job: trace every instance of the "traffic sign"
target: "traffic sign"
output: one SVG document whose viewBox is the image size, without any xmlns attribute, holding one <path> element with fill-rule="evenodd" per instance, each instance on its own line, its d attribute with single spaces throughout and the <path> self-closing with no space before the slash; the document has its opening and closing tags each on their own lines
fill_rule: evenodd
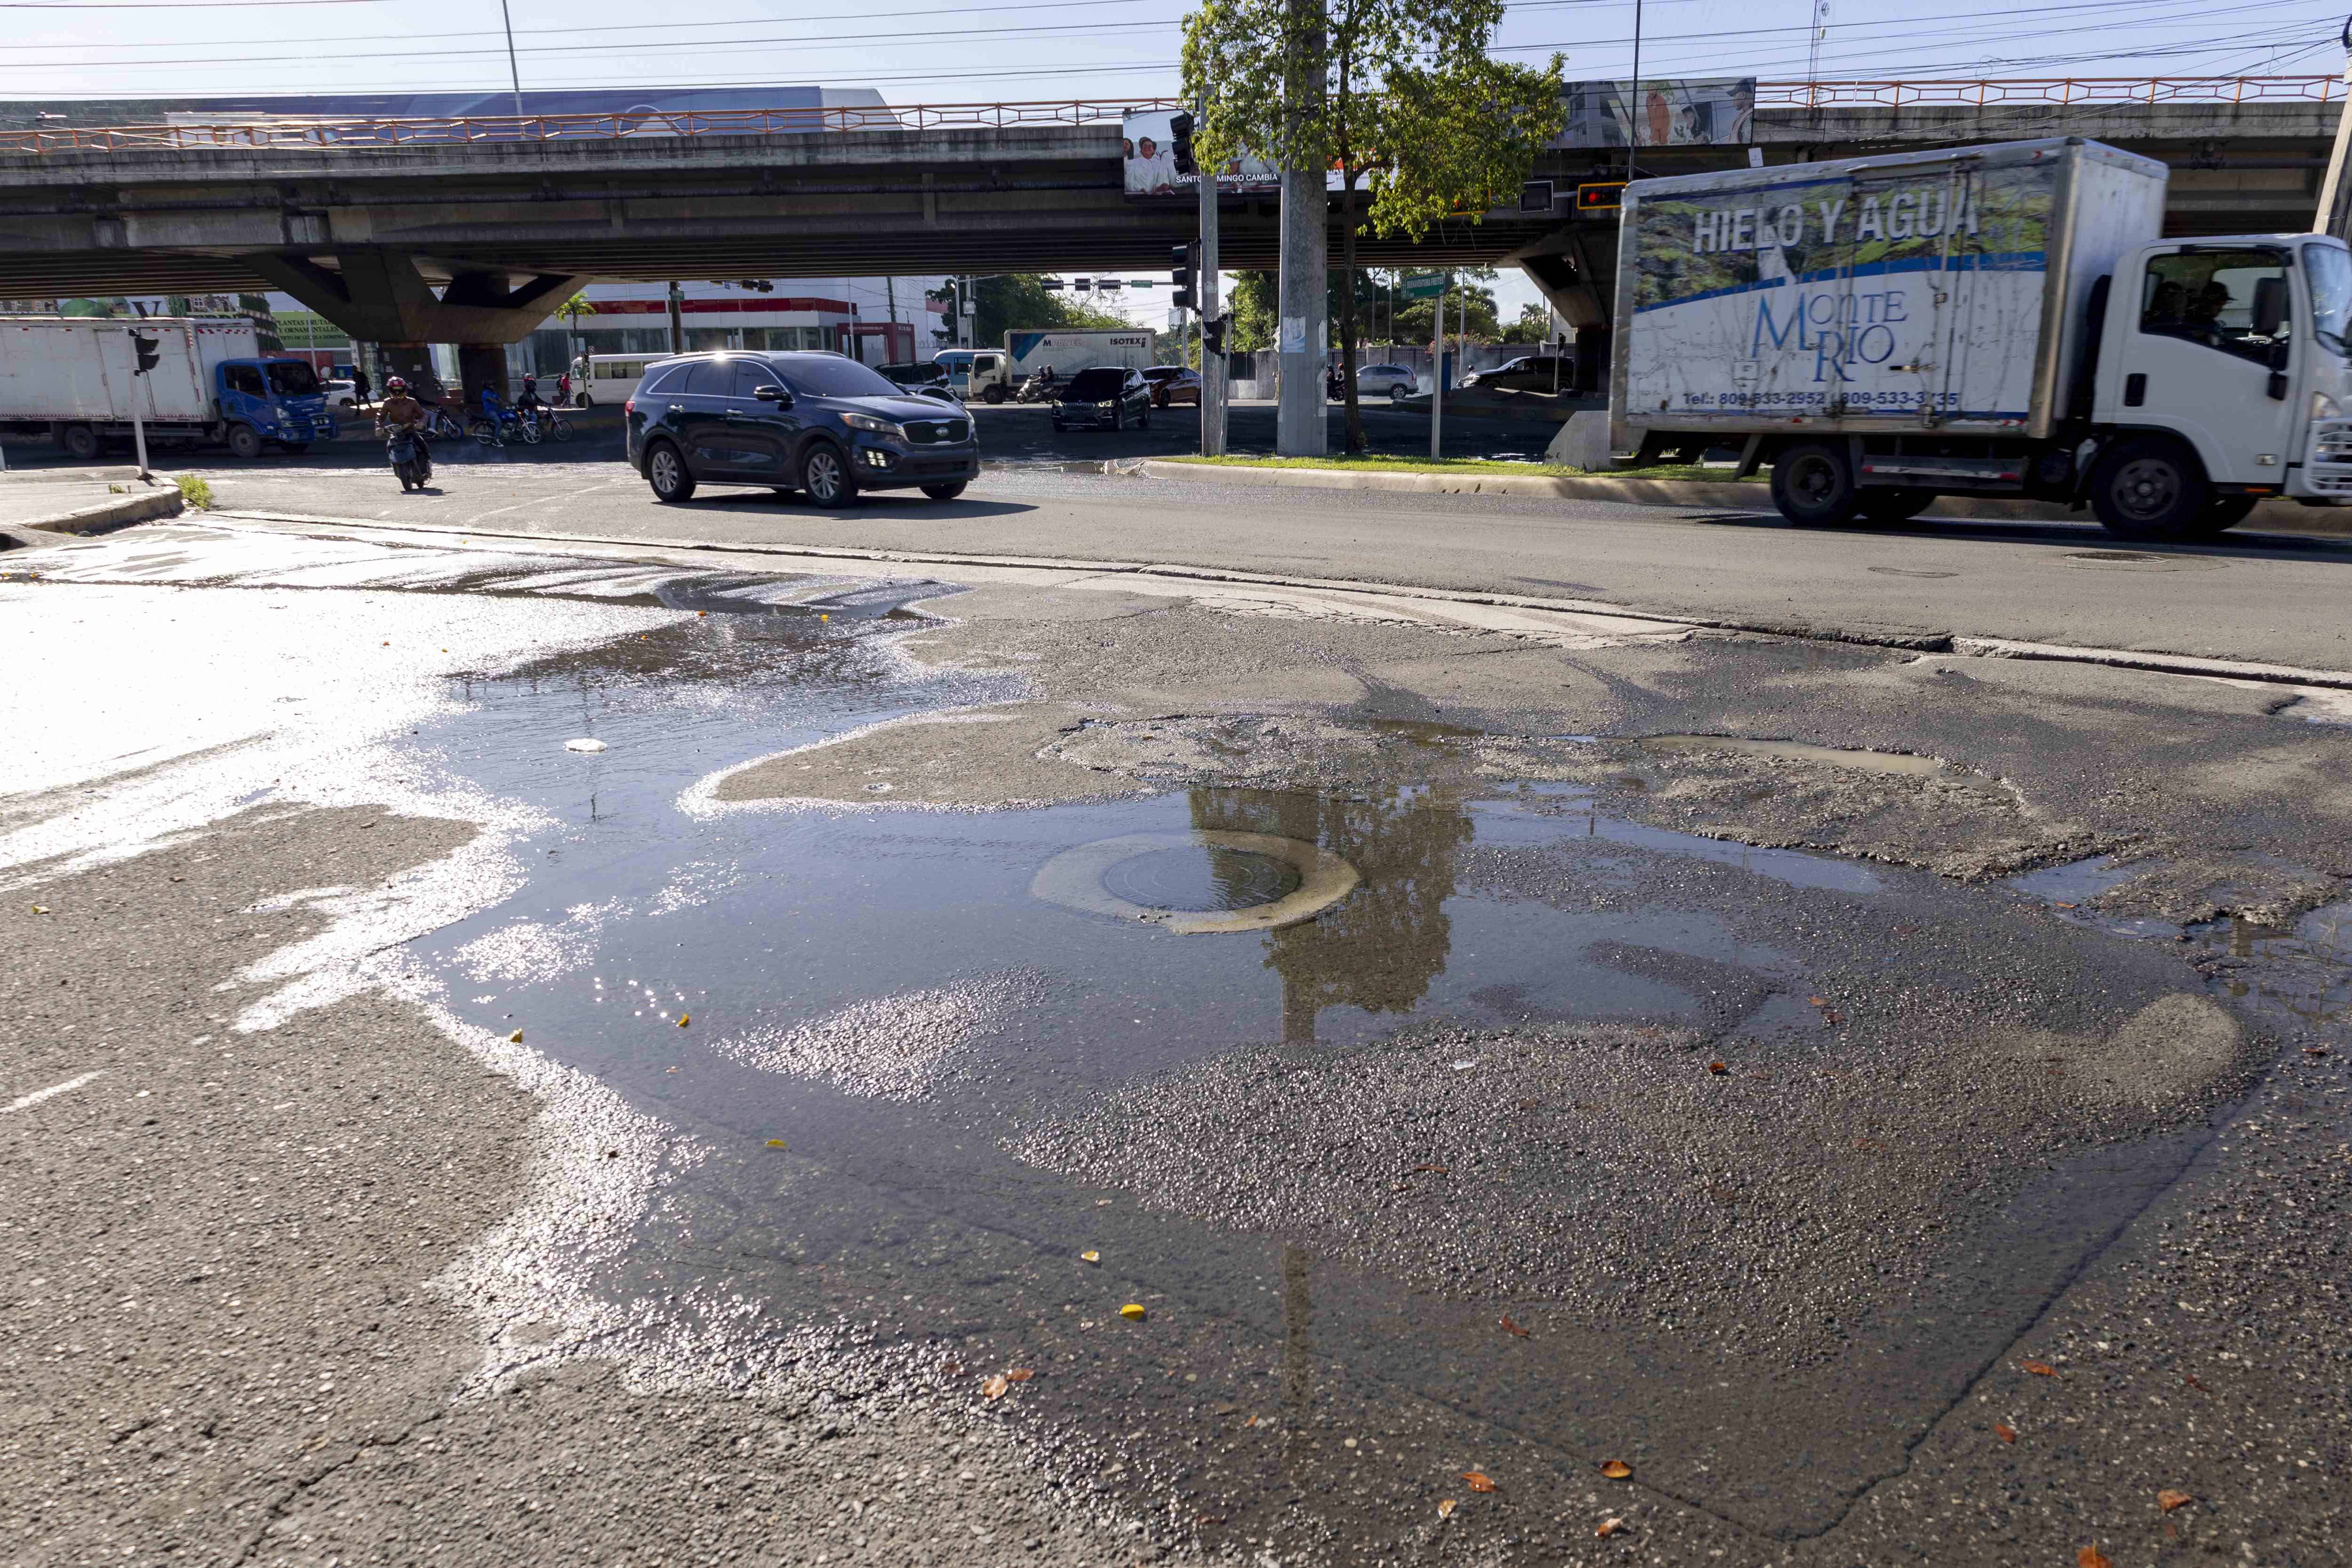
<svg viewBox="0 0 2352 1568">
<path fill-rule="evenodd" d="M 1440 273 L 1410 276 L 1402 279 L 1399 286 L 1400 292 L 1408 299 L 1433 298 L 1443 294 L 1451 282 L 1450 275 Z"/>
</svg>

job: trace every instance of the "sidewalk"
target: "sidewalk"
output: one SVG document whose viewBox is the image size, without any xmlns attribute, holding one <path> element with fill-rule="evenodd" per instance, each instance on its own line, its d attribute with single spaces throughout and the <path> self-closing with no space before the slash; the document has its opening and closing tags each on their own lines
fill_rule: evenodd
<svg viewBox="0 0 2352 1568">
<path fill-rule="evenodd" d="M 185 504 L 173 476 L 158 474 L 142 482 L 133 466 L 110 468 L 13 470 L 0 475 L 0 549 L 53 544 L 57 533 L 92 533 L 180 514 Z"/>
</svg>

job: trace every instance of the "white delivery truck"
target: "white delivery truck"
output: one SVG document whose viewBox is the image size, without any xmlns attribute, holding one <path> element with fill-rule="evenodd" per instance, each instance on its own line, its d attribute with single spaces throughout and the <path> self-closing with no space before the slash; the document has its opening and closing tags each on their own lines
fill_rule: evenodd
<svg viewBox="0 0 2352 1568">
<path fill-rule="evenodd" d="M 2112 531 L 2137 538 L 2193 538 L 2233 526 L 2266 496 L 2323 505 L 2352 502 L 2352 259 L 2342 240 L 2313 233 L 2162 239 L 2167 166 L 2095 142 L 2068 138 L 1635 181 L 1624 192 L 1611 391 L 1612 441 L 1640 461 L 1738 446 L 1742 476 L 1769 464 L 1773 501 L 1791 521 L 1817 524 L 1907 519 L 1940 494 L 2012 495 L 2087 505 Z"/>
<path fill-rule="evenodd" d="M 195 442 L 224 445 L 242 459 L 258 456 L 268 442 L 295 452 L 339 432 L 315 370 L 304 360 L 261 355 L 254 323 L 243 318 L 88 318 L 0 316 L 0 426 L 49 435 L 76 459 L 93 458 L 107 441 L 131 442 L 134 403 L 151 443 Z M 157 362 L 144 375 L 134 375 L 134 336 L 153 344 Z"/>
<path fill-rule="evenodd" d="M 1049 328 L 1008 330 L 1002 350 L 945 351 L 936 358 L 950 368 L 950 389 L 967 402 L 975 396 L 992 404 L 1010 400 L 1028 377 L 1052 366 L 1058 380 L 1066 380 L 1077 371 L 1103 364 L 1140 371 L 1153 363 L 1154 334 L 1148 329 L 1108 330 Z"/>
</svg>

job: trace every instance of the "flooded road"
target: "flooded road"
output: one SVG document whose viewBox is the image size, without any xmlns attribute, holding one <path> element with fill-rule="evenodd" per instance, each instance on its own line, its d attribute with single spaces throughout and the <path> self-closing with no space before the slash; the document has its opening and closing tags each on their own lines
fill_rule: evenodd
<svg viewBox="0 0 2352 1568">
<path fill-rule="evenodd" d="M 2334 1040 L 2347 995 L 2340 893 L 2275 926 L 2099 900 L 2153 877 L 2142 845 L 2084 859 L 2035 805 L 2029 871 L 1963 880 L 1936 874 L 1942 841 L 1868 860 L 1671 826 L 1685 800 L 1769 808 L 1813 776 L 1730 772 L 1813 767 L 1991 818 L 2013 795 L 1932 756 L 1630 726 L 1495 728 L 1327 709 L 1322 720 L 1076 696 L 1014 655 L 940 656 L 990 589 L 929 578 L 844 580 L 189 527 L 46 553 L 39 581 L 0 584 L 18 617 L 169 617 L 153 647 L 238 649 L 242 694 L 215 700 L 224 668 L 146 666 L 140 723 L 183 716 L 161 758 L 121 748 L 118 712 L 59 708 L 0 826 L 20 901 L 63 868 L 107 865 L 231 816 L 360 805 L 470 824 L 468 844 L 378 886 L 288 887 L 250 912 L 313 915 L 320 933 L 248 961 L 215 985 L 240 1032 L 298 1038 L 310 1010 L 383 990 L 549 1100 L 531 1197 L 441 1276 L 479 1352 L 465 1386 L 495 1394 L 570 1363 L 617 1363 L 658 1384 L 754 1396 L 807 1376 L 978 1414 L 1078 1509 L 1157 1550 L 1319 1562 L 1560 1562 L 1622 1532 L 1675 1562 L 1852 1550 L 1874 1507 L 2090 1271 L 2281 1074 L 2326 1073 L 2325 1118 L 2344 1116 Z M 944 806 L 888 758 L 908 734 L 937 750 L 1016 744 L 1059 784 Z M 1853 832 L 1878 845 L 1904 828 L 1895 795 L 1848 794 Z M 1072 703 L 1036 757 L 1017 721 L 1042 695 Z M 399 641 L 436 650 L 376 675 L 352 668 Z M 1298 635 L 1261 616 L 1233 638 Z"/>
</svg>

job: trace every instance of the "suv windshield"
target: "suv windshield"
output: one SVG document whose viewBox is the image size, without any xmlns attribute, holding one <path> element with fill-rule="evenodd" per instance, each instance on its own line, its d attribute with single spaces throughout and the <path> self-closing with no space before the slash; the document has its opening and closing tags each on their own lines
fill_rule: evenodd
<svg viewBox="0 0 2352 1568">
<path fill-rule="evenodd" d="M 1081 399 L 1109 399 L 1118 395 L 1124 383 L 1125 372 L 1115 368 L 1098 367 L 1080 372 L 1069 384 L 1067 396 Z"/>
<path fill-rule="evenodd" d="M 815 355 L 782 357 L 775 363 L 795 392 L 808 395 L 851 398 L 902 395 L 902 390 L 868 367 L 845 358 Z"/>
<path fill-rule="evenodd" d="M 299 361 L 274 361 L 268 363 L 267 370 L 270 384 L 278 395 L 286 396 L 306 396 L 318 394 L 319 381 L 311 366 Z"/>
<path fill-rule="evenodd" d="M 2305 247 L 2303 252 L 2313 297 L 2314 331 L 2320 342 L 2340 353 L 2352 354 L 2352 253 L 2338 246 L 2315 244 Z"/>
</svg>

